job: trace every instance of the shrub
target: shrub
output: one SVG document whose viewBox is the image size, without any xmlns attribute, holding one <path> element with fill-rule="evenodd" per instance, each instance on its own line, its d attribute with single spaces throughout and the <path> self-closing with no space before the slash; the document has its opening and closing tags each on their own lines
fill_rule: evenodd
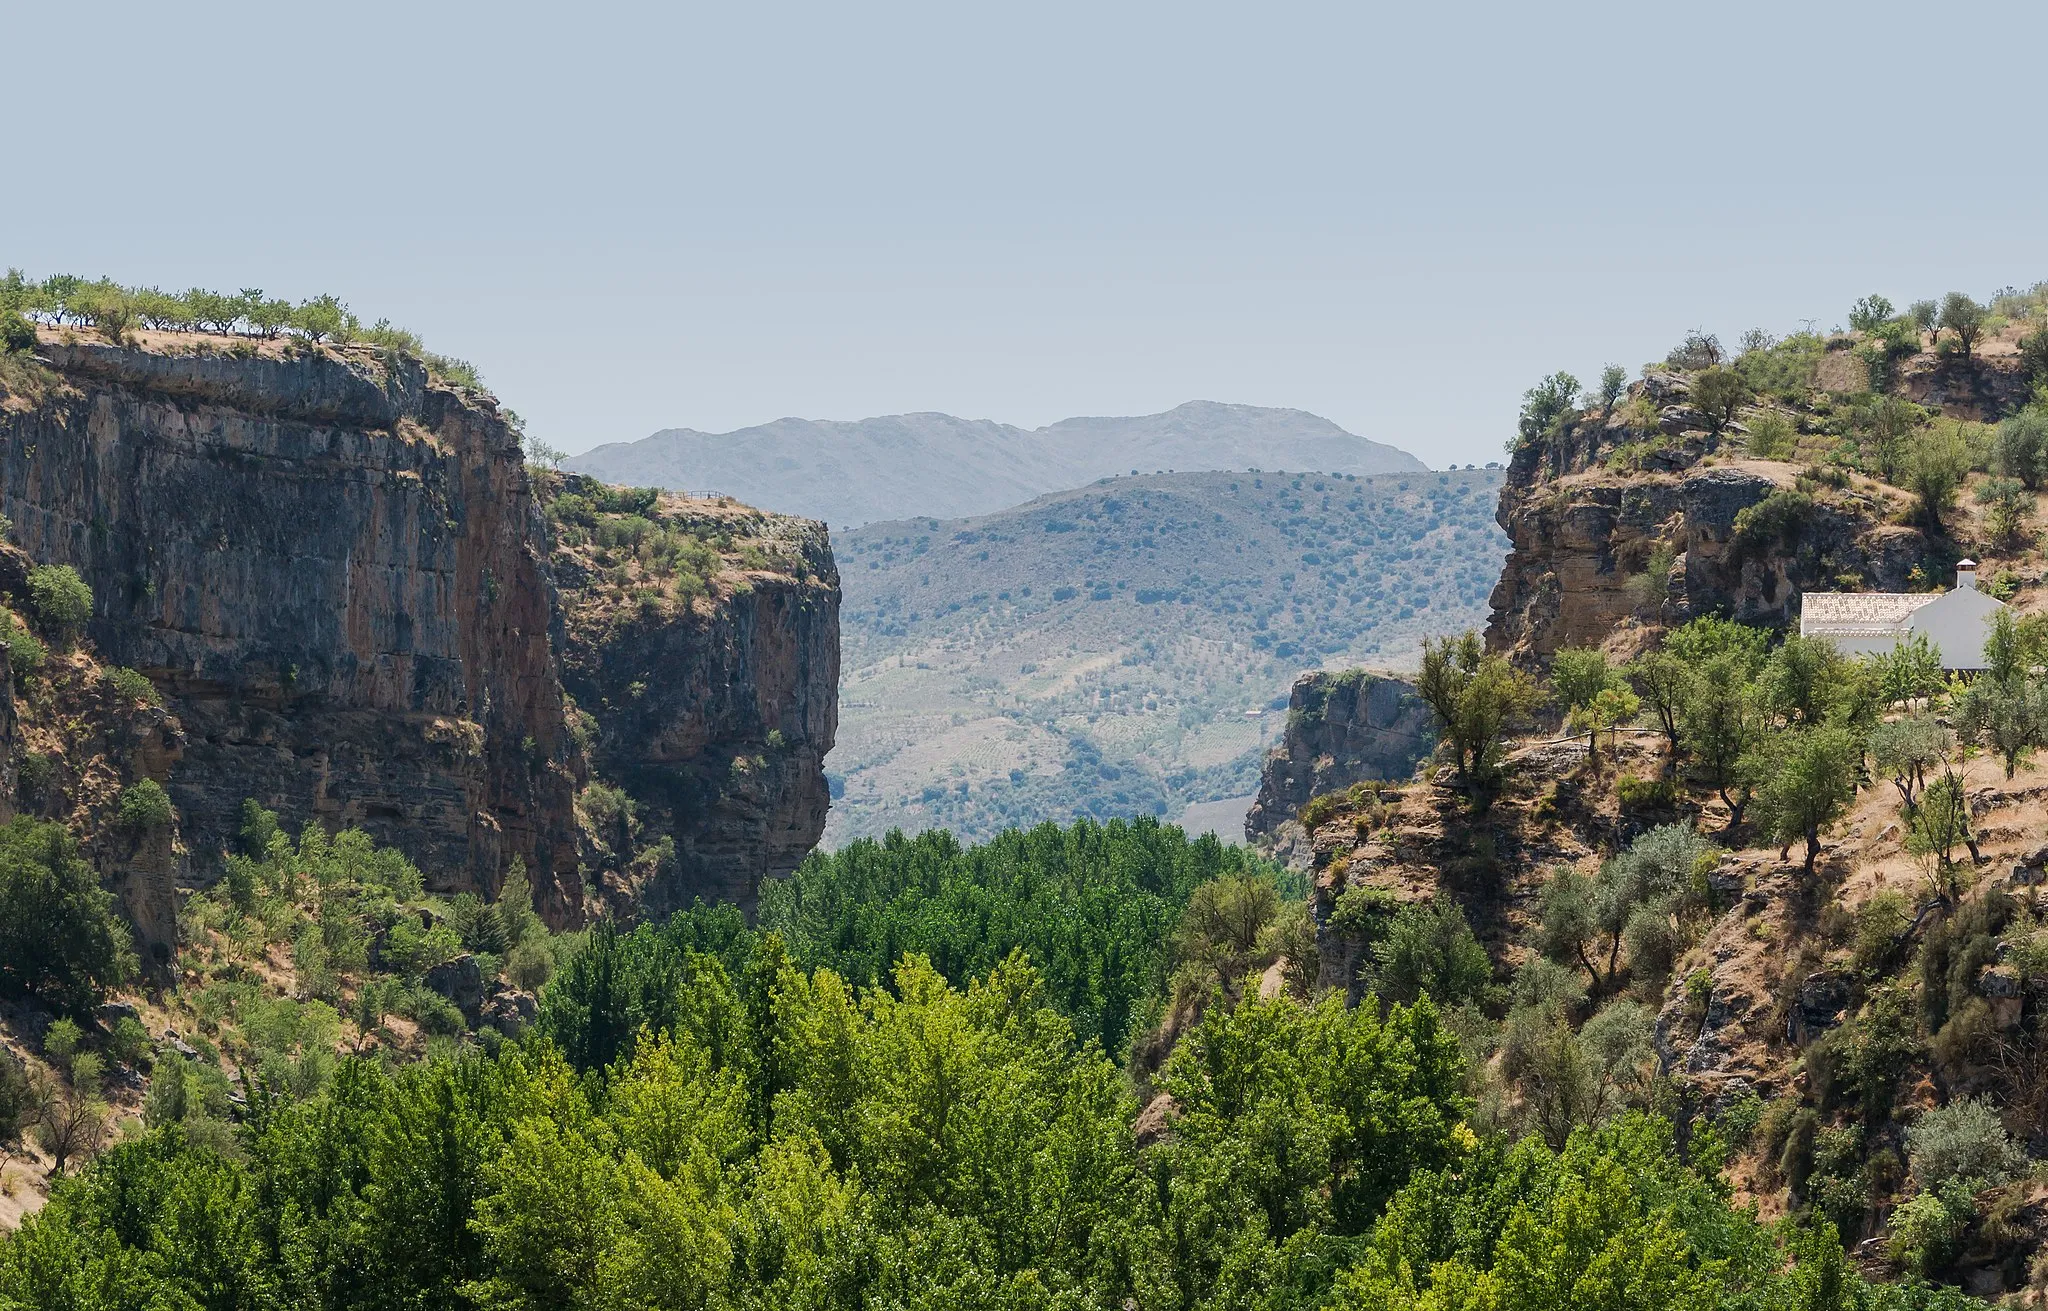
<svg viewBox="0 0 2048 1311">
<path fill-rule="evenodd" d="M 0 314 L 0 352 L 15 354 L 32 352 L 38 343 L 34 326 L 15 311 L 9 310 Z"/>
<path fill-rule="evenodd" d="M 61 1070 L 69 1070 L 79 1050 L 83 1035 L 80 1026 L 70 1018 L 58 1018 L 49 1025 L 43 1037 L 43 1054 L 50 1062 Z"/>
<path fill-rule="evenodd" d="M 1577 710 L 1592 703 L 1600 693 L 1618 682 L 1618 674 L 1609 664 L 1603 652 L 1593 648 L 1562 648 L 1553 657 L 1550 681 L 1553 697 L 1567 710 Z"/>
<path fill-rule="evenodd" d="M 1797 430 L 1791 419 L 1782 411 L 1774 408 L 1765 408 L 1757 411 L 1749 420 L 1744 443 L 1747 453 L 1754 458 L 1770 460 L 1783 460 L 1792 456 L 1797 440 Z"/>
<path fill-rule="evenodd" d="M 1914 1182 L 1924 1190 L 1940 1193 L 1955 1180 L 1964 1183 L 1972 1192 L 2010 1180 L 2027 1166 L 2027 1155 L 2009 1136 L 1992 1104 L 1972 1098 L 1965 1098 L 1926 1112 L 1906 1131 L 1907 1154 Z"/>
<path fill-rule="evenodd" d="M 1912 921 L 1911 907 L 1906 897 L 1897 891 L 1885 891 L 1872 896 L 1855 912 L 1853 958 L 1857 969 L 1868 977 L 1877 977 L 1890 972 L 1900 939 Z"/>
<path fill-rule="evenodd" d="M 149 830 L 167 828 L 174 822 L 175 813 L 168 795 L 162 786 L 154 780 L 146 778 L 124 789 L 120 797 L 118 819 L 122 827 L 134 830 Z"/>
<path fill-rule="evenodd" d="M 2031 404 L 2001 423 L 1993 440 L 1991 455 L 1992 468 L 2000 475 L 2019 480 L 2027 490 L 2038 490 L 2048 479 L 2048 409 Z"/>
<path fill-rule="evenodd" d="M 68 565 L 42 565 L 31 569 L 28 581 L 32 605 L 41 624 L 50 631 L 68 635 L 79 631 L 91 617 L 93 609 L 93 593 L 74 568 Z"/>
<path fill-rule="evenodd" d="M 1953 1187 L 1941 1194 L 1923 1191 L 1898 1207 L 1891 1216 L 1891 1235 L 1886 1248 L 1891 1259 L 1907 1270 L 1922 1277 L 1945 1268 L 1953 1261 L 1975 1212 L 1974 1201 L 1964 1190 Z"/>
<path fill-rule="evenodd" d="M 1645 779 L 1625 775 L 1617 783 L 1617 796 L 1623 810 L 1643 810 L 1669 808 L 1675 804 L 1678 795 L 1676 785 L 1671 779 Z"/>
<path fill-rule="evenodd" d="M 40 670 L 47 660 L 47 648 L 41 640 L 14 619 L 11 613 L 0 611 L 0 640 L 7 644 L 9 664 L 16 679 L 25 679 Z"/>
<path fill-rule="evenodd" d="M 1441 896 L 1433 902 L 1410 905 L 1395 915 L 1385 940 L 1376 946 L 1375 989 L 1383 1000 L 1408 1003 L 1427 992 L 1441 1008 L 1483 1000 L 1491 989 L 1492 964 L 1457 905 Z"/>
<path fill-rule="evenodd" d="M 1749 387 L 1738 372 L 1717 367 L 1702 371 L 1693 383 L 1690 398 L 1693 404 L 1705 417 L 1709 433 L 1718 434 L 1732 421 L 1736 412 L 1749 398 Z"/>
<path fill-rule="evenodd" d="M 1686 370 L 1702 370 L 1719 366 L 1726 356 L 1718 337 L 1696 329 L 1668 354 L 1666 362 L 1672 368 Z"/>
<path fill-rule="evenodd" d="M 1977 339 L 1983 329 L 1987 315 L 1985 309 L 1965 293 L 1951 292 L 1943 298 L 1939 318 L 1939 327 L 1953 334 L 1961 354 L 1967 357 L 1973 350 Z"/>
<path fill-rule="evenodd" d="M 109 1049 L 116 1059 L 130 1067 L 139 1067 L 149 1052 L 149 1035 L 140 1020 L 132 1015 L 123 1015 L 113 1024 L 109 1038 Z"/>
<path fill-rule="evenodd" d="M 554 957 L 546 942 L 536 938 L 522 942 L 512 949 L 505 962 L 505 974 L 516 986 L 529 991 L 537 991 L 550 981 L 554 972 Z"/>
<path fill-rule="evenodd" d="M 1762 500 L 1739 511 L 1733 523 L 1733 538 L 1742 554 L 1757 553 L 1790 541 L 1811 518 L 1814 498 L 1803 492 L 1780 488 L 1773 491 Z"/>
<path fill-rule="evenodd" d="M 119 696 L 153 705 L 161 705 L 161 695 L 154 684 L 148 677 L 133 669 L 125 667 L 115 667 L 106 674 L 108 682 Z"/>
<path fill-rule="evenodd" d="M 1525 392 L 1518 422 L 1519 444 L 1527 444 L 1550 434 L 1573 414 L 1575 402 L 1579 392 L 1579 381 L 1570 373 L 1558 372 L 1544 379 L 1536 386 Z"/>
</svg>

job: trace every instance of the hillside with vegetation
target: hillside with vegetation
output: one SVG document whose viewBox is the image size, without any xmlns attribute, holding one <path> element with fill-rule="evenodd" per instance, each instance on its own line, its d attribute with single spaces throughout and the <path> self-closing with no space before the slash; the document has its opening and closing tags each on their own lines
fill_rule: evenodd
<svg viewBox="0 0 2048 1311">
<path fill-rule="evenodd" d="M 1329 420 L 1298 410 L 1193 401 L 1156 416 L 1069 418 L 1036 430 L 936 413 L 895 415 L 848 422 L 789 418 L 733 432 L 713 434 L 678 428 L 633 442 L 606 444 L 567 460 L 568 468 L 615 483 L 715 491 L 786 513 L 821 519 L 840 529 L 923 515 L 949 518 L 993 513 L 1045 494 L 1124 474 L 1257 468 L 1322 470 L 1359 475 L 1424 471 L 1424 463 L 1404 451 L 1351 434 Z"/>
<path fill-rule="evenodd" d="M 843 588 L 841 728 L 828 767 L 835 797 L 826 842 L 937 826 L 973 840 L 1048 818 L 1180 813 L 1185 804 L 1250 795 L 1293 679 L 1305 666 L 1412 665 L 1424 635 L 1477 623 L 1498 572 L 1504 541 L 1492 520 L 1501 470 L 1470 469 L 1363 478 L 1304 473 L 1174 474 L 1112 479 L 982 518 L 877 524 L 834 539 Z"/>
<path fill-rule="evenodd" d="M 1933 337 L 1873 301 L 1819 345 L 1753 339 L 1732 359 L 1706 338 L 1588 393 L 1560 375 L 1531 390 L 1508 470 L 1424 475 L 1388 489 L 1320 475 L 1252 475 L 1268 527 L 1209 540 L 1231 493 L 1109 483 L 1107 502 L 1039 503 L 1036 533 L 1088 547 L 1074 595 L 990 597 L 1024 617 L 1126 603 L 1139 615 L 1253 615 L 1243 657 L 1340 639 L 1417 647 L 1412 689 L 1335 675 L 1303 686 L 1347 752 L 1388 723 L 1436 753 L 1412 778 L 1358 781 L 1300 806 L 1309 878 L 1143 814 L 1003 831 L 974 844 L 940 831 L 852 841 L 763 886 L 751 921 L 732 901 L 550 925 L 523 865 L 486 890 L 351 823 L 292 823 L 258 798 L 241 803 L 216 869 L 194 859 L 174 797 L 185 744 L 165 688 L 108 660 L 91 623 L 106 602 L 81 573 L 0 548 L 0 737 L 16 816 L 0 830 L 0 1302 L 25 1308 L 951 1308 L 1197 1311 L 1602 1307 L 1622 1311 L 1954 1311 L 2039 1304 L 2048 1289 L 2047 845 L 2048 639 L 2038 488 L 2047 478 L 2048 296 L 1936 308 Z M 826 564 L 809 530 L 741 507 L 534 473 L 537 544 L 563 573 L 592 701 L 574 722 L 598 762 L 640 740 L 673 750 L 663 698 L 735 691 L 718 664 L 677 665 L 650 624 L 738 653 L 756 625 L 721 621 L 715 601 L 802 609 Z M 1946 678 L 1924 644 L 1858 660 L 1787 632 L 1803 589 L 1937 585 L 1962 553 L 2012 602 L 1977 678 Z M 940 579 L 966 613 L 974 568 L 1027 545 L 1013 524 L 976 540 L 895 526 L 839 566 L 883 576 L 892 551 L 930 562 L 862 603 L 904 639 L 922 630 Z M 578 781 L 579 865 L 624 888 L 661 860 L 659 806 L 596 774 Z M 1487 639 L 1429 627 L 1459 586 L 1464 507 L 1485 484 L 1512 541 Z M 1416 537 L 1435 542 L 1436 596 L 1393 622 L 1321 614 L 1417 570 Z M 739 802 L 790 740 L 760 738 L 717 776 Z M 1275 807 L 1346 762 L 1306 733 Z M 1238 546 L 1294 570 L 1276 606 L 1235 566 Z M 10 414 L 46 365 L 42 334 L 7 357 Z M 1187 536 L 1198 575 L 1161 543 Z"/>
<path fill-rule="evenodd" d="M 1443 733 L 1437 770 L 1415 782 L 1360 785 L 1302 808 L 1312 838 L 1320 987 L 1387 997 L 1404 914 L 1433 917 L 1431 993 L 1465 1048 L 1476 1124 L 1563 1145 L 1578 1126 L 1635 1107 L 1661 1110 L 1693 1134 L 1709 1124 L 1728 1151 L 1729 1180 L 1765 1214 L 1828 1221 L 1868 1272 L 1954 1284 L 2032 1306 L 2046 1284 L 2044 1000 L 2040 749 L 2048 743 L 2048 645 L 2039 503 L 2048 416 L 2048 286 L 1979 304 L 1959 294 L 1897 313 L 1878 296 L 1857 304 L 1846 332 L 1778 341 L 1752 333 L 1735 353 L 1697 335 L 1632 381 L 1619 369 L 1590 394 L 1560 375 L 1529 392 L 1500 513 L 1515 540 L 1485 645 L 1475 635 L 1431 644 L 1415 685 Z M 1804 590 L 1936 589 L 1966 554 L 2011 609 L 1993 628 L 1982 675 L 1952 680 L 1923 640 L 1883 658 L 1850 659 L 1789 631 Z"/>
</svg>

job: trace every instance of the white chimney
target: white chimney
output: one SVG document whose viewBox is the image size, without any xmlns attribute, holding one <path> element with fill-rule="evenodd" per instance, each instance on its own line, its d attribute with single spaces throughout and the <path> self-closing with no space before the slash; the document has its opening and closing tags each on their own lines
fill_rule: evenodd
<svg viewBox="0 0 2048 1311">
<path fill-rule="evenodd" d="M 1957 562 L 1956 587 L 1960 589 L 1969 589 L 1974 590 L 1976 586 L 1976 562 L 1966 558 Z"/>
</svg>

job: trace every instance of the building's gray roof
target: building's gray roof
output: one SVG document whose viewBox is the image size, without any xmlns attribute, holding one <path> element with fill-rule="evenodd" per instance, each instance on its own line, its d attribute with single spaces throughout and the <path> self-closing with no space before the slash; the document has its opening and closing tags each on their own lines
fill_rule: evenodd
<svg viewBox="0 0 2048 1311">
<path fill-rule="evenodd" d="M 1808 593 L 1802 597 L 1800 632 L 1806 636 L 1875 637 L 1907 633 L 1912 612 L 1940 598 L 1940 593 Z"/>
</svg>

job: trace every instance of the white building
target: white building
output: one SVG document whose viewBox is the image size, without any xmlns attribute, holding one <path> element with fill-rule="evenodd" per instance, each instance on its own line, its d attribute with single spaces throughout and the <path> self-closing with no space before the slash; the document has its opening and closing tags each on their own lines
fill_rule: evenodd
<svg viewBox="0 0 2048 1311">
<path fill-rule="evenodd" d="M 1923 634 L 1938 653 L 1945 670 L 1977 671 L 1987 667 L 1983 649 L 1995 615 L 2005 609 L 2003 603 L 1976 588 L 1976 562 L 1965 559 L 1958 563 L 1955 589 L 1942 593 L 1805 593 L 1802 598 L 1800 633 L 1804 637 L 1827 638 L 1845 655 L 1886 654 L 1914 633 Z"/>
</svg>

